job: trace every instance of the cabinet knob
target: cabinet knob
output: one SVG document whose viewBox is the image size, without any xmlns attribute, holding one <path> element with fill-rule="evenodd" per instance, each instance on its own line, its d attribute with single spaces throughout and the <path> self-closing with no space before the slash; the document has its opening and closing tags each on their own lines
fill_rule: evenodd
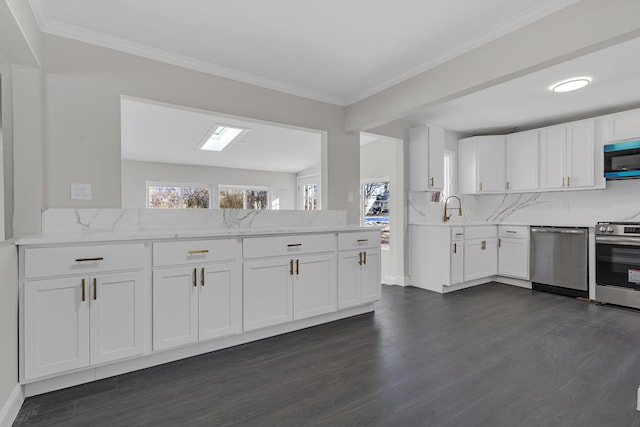
<svg viewBox="0 0 640 427">
<path fill-rule="evenodd" d="M 481 248 L 482 250 L 486 250 L 486 245 L 487 247 L 486 241 L 483 240 L 481 243 Z"/>
<path fill-rule="evenodd" d="M 434 177 L 431 177 L 430 180 L 430 187 L 434 187 Z"/>
<path fill-rule="evenodd" d="M 481 181 L 479 184 L 479 190 L 482 191 L 483 189 L 483 184 Z"/>
<path fill-rule="evenodd" d="M 506 189 L 509 190 L 510 188 L 510 183 L 508 180 L 506 184 Z"/>
</svg>

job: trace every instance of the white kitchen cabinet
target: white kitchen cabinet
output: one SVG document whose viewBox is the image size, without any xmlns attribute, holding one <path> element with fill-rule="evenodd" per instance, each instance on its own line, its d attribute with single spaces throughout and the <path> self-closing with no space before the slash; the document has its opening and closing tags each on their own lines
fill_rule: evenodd
<svg viewBox="0 0 640 427">
<path fill-rule="evenodd" d="M 472 194 L 504 192 L 506 188 L 506 153 L 505 136 L 478 136 L 458 140 L 458 185 L 461 194 Z"/>
<path fill-rule="evenodd" d="M 595 127 L 593 119 L 544 128 L 540 132 L 540 153 L 541 157 L 540 166 L 540 186 L 544 189 L 554 189 L 563 190 L 593 187 L 595 183 L 594 174 L 594 133 Z"/>
<path fill-rule="evenodd" d="M 512 192 L 518 192 L 538 189 L 539 185 L 538 179 L 539 169 L 539 132 L 536 130 L 532 131 L 522 132 L 507 135 L 506 140 L 506 190 Z"/>
<path fill-rule="evenodd" d="M 498 252 L 498 275 L 528 280 L 529 278 L 529 245 L 530 241 L 529 236 L 529 228 L 524 226 L 499 226 L 498 235 L 499 233 Z"/>
<path fill-rule="evenodd" d="M 465 227 L 464 258 L 464 280 L 469 281 L 492 276 L 497 274 L 497 231 L 495 226 L 479 226 L 477 227 Z"/>
<path fill-rule="evenodd" d="M 464 229 L 461 227 L 451 227 L 451 234 L 450 277 L 450 283 L 453 285 L 464 282 Z"/>
<path fill-rule="evenodd" d="M 143 353 L 143 326 L 142 289 L 143 275 L 141 271 L 43 280 L 29 282 L 25 288 L 25 378 L 30 379 L 138 355 Z"/>
<path fill-rule="evenodd" d="M 409 169 L 410 173 L 409 186 L 409 191 L 437 191 L 443 189 L 444 185 L 444 129 L 440 127 L 429 124 L 411 128 L 409 132 Z"/>
<path fill-rule="evenodd" d="M 235 239 L 165 242 L 155 243 L 153 257 L 154 262 L 153 281 L 153 350 L 160 350 L 242 332 L 242 290 L 241 243 Z M 173 267 L 176 263 L 181 266 Z"/>
<path fill-rule="evenodd" d="M 138 355 L 144 353 L 144 291 L 143 256 L 144 244 L 131 245 L 77 246 L 54 248 L 37 248 L 25 250 L 25 278 L 38 277 L 42 279 L 25 281 L 23 302 L 24 310 L 23 341 L 24 379 L 28 380 Z M 109 273 L 105 270 L 127 269 L 137 267 L 136 271 Z M 65 274 L 69 276 L 46 278 L 49 271 L 51 276 Z M 72 271 L 77 275 L 68 275 Z"/>
<path fill-rule="evenodd" d="M 322 235 L 248 238 L 244 240 L 244 251 L 243 322 L 245 331 L 256 329 L 327 313 L 337 310 L 336 236 L 332 234 Z M 270 257 L 270 255 L 283 253 L 287 256 Z"/>
<path fill-rule="evenodd" d="M 640 138 L 640 110 L 635 110 L 614 114 L 607 117 L 608 137 L 608 142 L 615 142 Z"/>
<path fill-rule="evenodd" d="M 380 300 L 381 268 L 380 232 L 365 232 L 363 233 L 341 233 L 339 237 L 338 272 L 338 308 L 340 309 Z"/>
</svg>

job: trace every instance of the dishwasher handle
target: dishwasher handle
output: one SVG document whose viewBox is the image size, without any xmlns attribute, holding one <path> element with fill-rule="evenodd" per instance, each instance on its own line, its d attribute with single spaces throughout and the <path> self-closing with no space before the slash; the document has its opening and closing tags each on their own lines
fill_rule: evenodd
<svg viewBox="0 0 640 427">
<path fill-rule="evenodd" d="M 567 234 L 585 234 L 586 230 L 566 229 L 544 228 L 532 228 L 529 230 L 533 233 L 546 233 Z"/>
</svg>

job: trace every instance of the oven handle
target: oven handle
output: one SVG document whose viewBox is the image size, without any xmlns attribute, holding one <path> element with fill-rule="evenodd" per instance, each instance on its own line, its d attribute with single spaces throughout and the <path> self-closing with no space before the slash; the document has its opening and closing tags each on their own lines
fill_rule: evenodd
<svg viewBox="0 0 640 427">
<path fill-rule="evenodd" d="M 612 244 L 624 246 L 636 246 L 640 247 L 640 239 L 624 238 L 617 237 L 601 236 L 596 236 L 596 243 L 608 244 Z"/>
</svg>

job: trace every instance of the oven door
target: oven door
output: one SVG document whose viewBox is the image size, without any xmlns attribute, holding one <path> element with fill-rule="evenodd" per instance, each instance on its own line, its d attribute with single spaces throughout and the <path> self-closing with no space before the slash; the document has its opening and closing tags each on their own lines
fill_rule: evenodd
<svg viewBox="0 0 640 427">
<path fill-rule="evenodd" d="M 596 284 L 603 285 L 610 285 L 640 290 L 640 238 L 633 238 L 606 236 L 596 236 Z"/>
</svg>

